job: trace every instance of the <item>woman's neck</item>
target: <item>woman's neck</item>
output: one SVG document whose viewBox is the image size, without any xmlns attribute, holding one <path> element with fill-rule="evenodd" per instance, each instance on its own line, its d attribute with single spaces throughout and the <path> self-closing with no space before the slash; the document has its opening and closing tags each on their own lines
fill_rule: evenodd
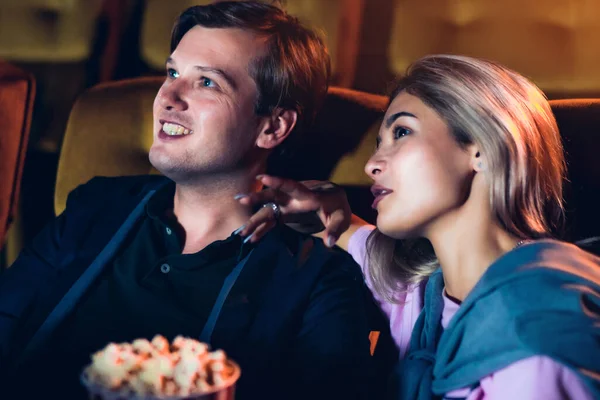
<svg viewBox="0 0 600 400">
<path fill-rule="evenodd" d="M 484 207 L 475 207 L 467 202 L 464 206 L 445 217 L 443 221 L 437 223 L 435 229 L 431 229 L 427 236 L 432 244 L 442 269 L 444 277 L 446 294 L 460 301 L 464 300 L 491 264 L 504 254 L 515 248 L 519 239 L 507 232 L 496 223 L 490 211 Z"/>
</svg>

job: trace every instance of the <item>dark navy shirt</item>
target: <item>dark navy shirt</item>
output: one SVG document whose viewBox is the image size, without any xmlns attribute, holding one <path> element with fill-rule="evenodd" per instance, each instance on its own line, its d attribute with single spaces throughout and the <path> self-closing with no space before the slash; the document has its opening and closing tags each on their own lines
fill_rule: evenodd
<svg viewBox="0 0 600 400">
<path fill-rule="evenodd" d="M 249 246 L 242 246 L 242 239 L 234 234 L 226 240 L 214 242 L 199 252 L 192 254 L 182 254 L 184 238 L 172 214 L 174 186 L 169 185 L 156 192 L 146 206 L 146 212 L 123 246 L 113 263 L 90 289 L 71 317 L 65 322 L 52 341 L 47 352 L 27 367 L 30 371 L 37 370 L 36 376 L 42 376 L 46 389 L 56 387 L 51 392 L 78 397 L 82 389 L 78 376 L 90 360 L 90 356 L 110 342 L 128 342 L 138 338 L 150 339 L 159 334 L 171 340 L 178 335 L 198 338 L 207 320 L 226 277 L 248 250 Z M 235 297 L 235 286 L 230 294 Z"/>
</svg>

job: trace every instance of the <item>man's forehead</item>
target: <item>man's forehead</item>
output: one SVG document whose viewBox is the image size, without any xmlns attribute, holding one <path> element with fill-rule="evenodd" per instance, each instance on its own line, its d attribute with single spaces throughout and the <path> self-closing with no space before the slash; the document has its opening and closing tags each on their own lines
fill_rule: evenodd
<svg viewBox="0 0 600 400">
<path fill-rule="evenodd" d="M 180 61 L 178 59 L 197 57 L 211 57 L 216 62 L 222 62 L 235 64 L 239 64 L 244 61 L 248 62 L 261 56 L 265 50 L 265 40 L 251 31 L 238 28 L 207 28 L 199 25 L 190 29 L 183 37 L 171 56 L 174 62 Z"/>
</svg>

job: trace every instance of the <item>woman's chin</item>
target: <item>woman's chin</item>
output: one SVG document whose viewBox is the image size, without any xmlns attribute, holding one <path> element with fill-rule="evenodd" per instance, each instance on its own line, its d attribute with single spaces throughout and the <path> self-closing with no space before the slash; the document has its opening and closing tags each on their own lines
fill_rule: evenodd
<svg viewBox="0 0 600 400">
<path fill-rule="evenodd" d="M 380 232 L 385 235 L 392 238 L 397 239 L 401 239 L 405 238 L 405 235 L 403 231 L 398 229 L 395 227 L 385 223 L 386 222 L 380 222 L 380 221 L 378 217 L 377 223 L 377 227 Z"/>
<path fill-rule="evenodd" d="M 383 234 L 394 239 L 399 240 L 412 238 L 419 236 L 415 234 L 416 228 L 407 224 L 403 223 L 399 221 L 391 221 L 387 219 L 383 218 L 380 213 L 377 218 L 376 225 L 379 231 Z"/>
</svg>

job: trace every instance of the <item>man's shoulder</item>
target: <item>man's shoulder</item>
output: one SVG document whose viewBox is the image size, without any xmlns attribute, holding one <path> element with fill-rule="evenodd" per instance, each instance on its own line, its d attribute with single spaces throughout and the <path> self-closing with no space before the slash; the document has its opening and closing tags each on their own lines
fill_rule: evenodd
<svg viewBox="0 0 600 400">
<path fill-rule="evenodd" d="M 354 280 L 358 280 L 361 284 L 364 283 L 364 278 L 361 267 L 356 262 L 351 255 L 339 247 L 327 248 L 324 243 L 320 238 L 314 238 L 314 239 L 318 245 L 323 247 L 330 254 L 330 258 L 326 265 L 325 272 L 329 273 L 330 270 L 335 270 L 337 274 L 342 274 Z"/>
<path fill-rule="evenodd" d="M 300 265 L 311 265 L 319 268 L 319 276 L 321 279 L 326 278 L 338 277 L 339 279 L 357 281 L 363 283 L 364 281 L 361 268 L 354 260 L 350 254 L 338 247 L 328 248 L 321 239 L 307 234 L 300 233 L 288 227 L 283 227 L 280 232 L 280 237 L 290 245 L 295 242 L 299 244 L 291 250 L 297 253 L 297 260 Z"/>
</svg>

